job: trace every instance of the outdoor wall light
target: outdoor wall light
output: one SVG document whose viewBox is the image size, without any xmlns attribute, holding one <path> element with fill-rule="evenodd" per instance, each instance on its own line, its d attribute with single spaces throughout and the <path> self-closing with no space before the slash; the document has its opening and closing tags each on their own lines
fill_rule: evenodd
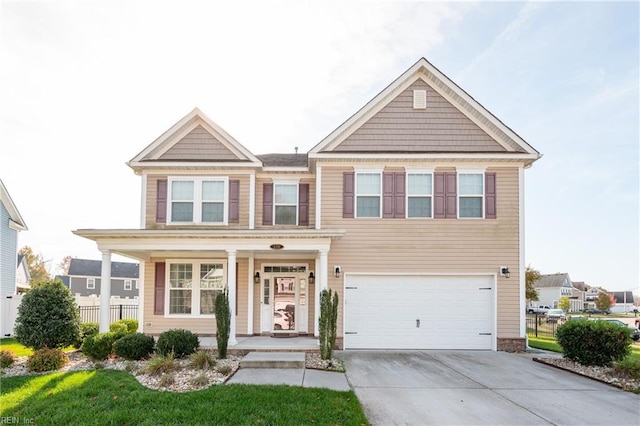
<svg viewBox="0 0 640 426">
<path fill-rule="evenodd" d="M 315 283 L 315 279 L 314 272 L 310 272 L 308 277 L 309 283 L 309 284 L 313 284 Z"/>
<path fill-rule="evenodd" d="M 334 274 L 336 278 L 340 278 L 341 273 L 341 269 L 340 266 L 335 266 L 334 269 Z"/>
<path fill-rule="evenodd" d="M 500 275 L 506 277 L 504 278 L 509 278 L 510 276 L 510 272 L 508 267 L 502 266 L 500 268 Z"/>
<path fill-rule="evenodd" d="M 260 274 L 259 272 L 255 272 L 254 278 L 254 282 L 257 284 L 261 283 L 260 282 Z"/>
</svg>

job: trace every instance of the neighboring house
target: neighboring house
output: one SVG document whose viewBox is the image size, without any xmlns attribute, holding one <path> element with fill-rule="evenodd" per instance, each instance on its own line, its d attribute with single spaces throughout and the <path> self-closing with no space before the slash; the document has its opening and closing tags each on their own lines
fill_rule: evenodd
<svg viewBox="0 0 640 426">
<path fill-rule="evenodd" d="M 0 297 L 13 295 L 17 293 L 17 272 L 18 264 L 17 260 L 18 244 L 18 233 L 27 229 L 26 224 L 15 205 L 1 179 L 0 182 Z"/>
<path fill-rule="evenodd" d="M 25 255 L 18 255 L 17 259 L 16 280 L 16 293 L 23 293 L 30 289 L 30 280 L 31 278 Z"/>
<path fill-rule="evenodd" d="M 569 297 L 571 305 L 569 312 L 578 312 L 584 310 L 585 292 L 579 288 L 576 288 L 567 273 L 558 273 L 554 274 L 542 275 L 540 279 L 533 284 L 538 294 L 538 299 L 537 304 L 551 306 L 556 309 L 561 298 L 565 296 Z"/>
<path fill-rule="evenodd" d="M 215 334 L 214 298 L 227 287 L 232 308 L 230 345 L 235 345 L 237 335 L 318 335 L 319 294 L 329 288 L 339 293 L 338 344 L 347 349 L 460 349 L 525 350 L 524 171 L 541 155 L 423 57 L 307 153 L 254 155 L 198 109 L 193 110 L 127 163 L 142 178 L 142 229 L 81 229 L 73 233 L 95 241 L 106 263 L 114 252 L 140 261 L 143 311 L 139 320 L 144 332 L 156 335 L 170 328 L 186 328 L 201 335 Z"/>
<path fill-rule="evenodd" d="M 70 261 L 68 275 L 59 277 L 70 289 L 72 294 L 79 296 L 83 296 L 100 295 L 102 286 L 101 276 L 102 262 L 98 260 L 78 259 L 73 257 Z M 139 264 L 135 263 L 119 262 L 111 262 L 111 282 L 110 295 L 125 299 L 130 299 L 137 298 L 139 294 Z"/>
<path fill-rule="evenodd" d="M 613 313 L 623 313 L 632 312 L 636 308 L 634 305 L 634 296 L 632 291 L 614 291 L 608 293 L 613 295 L 616 303 L 609 310 Z"/>
</svg>

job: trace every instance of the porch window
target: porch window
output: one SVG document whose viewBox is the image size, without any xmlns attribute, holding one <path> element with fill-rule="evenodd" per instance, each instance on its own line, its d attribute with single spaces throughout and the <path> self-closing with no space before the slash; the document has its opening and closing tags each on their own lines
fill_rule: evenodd
<svg viewBox="0 0 640 426">
<path fill-rule="evenodd" d="M 275 225 L 297 225 L 298 220 L 297 216 L 298 208 L 298 184 L 290 184 L 274 183 L 274 209 Z"/>
<path fill-rule="evenodd" d="M 229 181 L 225 178 L 199 178 L 197 179 L 171 179 L 169 182 L 170 187 L 169 196 L 170 213 L 169 223 L 198 223 L 225 224 L 227 219 L 225 216 L 226 208 L 226 195 Z"/>
<path fill-rule="evenodd" d="M 196 262 L 192 263 L 169 263 L 168 276 L 168 315 L 204 315 L 211 316 L 215 314 L 215 299 L 218 293 L 224 290 L 225 285 L 224 278 L 224 262 Z"/>
<path fill-rule="evenodd" d="M 377 218 L 381 217 L 381 173 L 377 172 L 364 172 L 362 173 L 356 173 L 356 195 L 356 217 L 372 217 Z"/>
<path fill-rule="evenodd" d="M 170 264 L 169 271 L 169 314 L 191 314 L 192 310 L 193 264 Z"/>
</svg>

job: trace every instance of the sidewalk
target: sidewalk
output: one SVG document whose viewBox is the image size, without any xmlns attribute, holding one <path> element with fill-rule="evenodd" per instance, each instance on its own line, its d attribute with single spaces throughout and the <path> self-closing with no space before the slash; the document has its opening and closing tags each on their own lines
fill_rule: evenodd
<svg viewBox="0 0 640 426">
<path fill-rule="evenodd" d="M 273 385 L 282 385 L 325 388 L 338 391 L 349 391 L 351 389 L 344 373 L 343 373 L 301 368 L 292 369 L 288 368 L 240 368 L 225 384 L 233 384 L 240 383 L 244 384 Z"/>
</svg>

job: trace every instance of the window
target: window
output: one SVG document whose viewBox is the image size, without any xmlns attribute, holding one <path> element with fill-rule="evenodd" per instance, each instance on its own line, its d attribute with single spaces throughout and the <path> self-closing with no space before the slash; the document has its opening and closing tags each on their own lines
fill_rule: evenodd
<svg viewBox="0 0 640 426">
<path fill-rule="evenodd" d="M 377 218 L 381 217 L 381 173 L 377 172 L 364 172 L 360 173 L 356 173 L 356 217 L 373 217 Z"/>
<path fill-rule="evenodd" d="M 133 280 L 135 287 L 136 290 L 140 289 L 139 288 L 139 284 L 138 280 Z"/>
<path fill-rule="evenodd" d="M 204 262 L 200 263 L 169 263 L 168 294 L 168 315 L 215 315 L 215 299 L 218 293 L 224 290 L 224 264 L 220 262 Z"/>
<path fill-rule="evenodd" d="M 131 290 L 132 288 L 132 281 L 130 280 L 125 280 L 124 283 L 124 290 Z"/>
<path fill-rule="evenodd" d="M 277 225 L 297 225 L 298 199 L 298 185 L 294 184 L 274 183 L 274 215 L 275 219 L 274 223 Z"/>
<path fill-rule="evenodd" d="M 483 218 L 484 173 L 460 173 L 458 176 L 459 188 L 458 192 L 459 196 L 459 207 L 458 209 L 460 218 Z"/>
<path fill-rule="evenodd" d="M 213 223 L 222 224 L 226 223 L 227 218 L 225 216 L 226 209 L 225 204 L 228 182 L 227 178 L 207 179 L 200 178 L 198 179 L 172 179 L 169 183 L 170 187 L 169 194 L 169 221 L 172 223 Z"/>
<path fill-rule="evenodd" d="M 95 289 L 95 278 L 88 278 L 87 281 L 87 289 Z"/>
<path fill-rule="evenodd" d="M 407 217 L 412 218 L 432 218 L 432 173 L 407 173 Z"/>
</svg>

